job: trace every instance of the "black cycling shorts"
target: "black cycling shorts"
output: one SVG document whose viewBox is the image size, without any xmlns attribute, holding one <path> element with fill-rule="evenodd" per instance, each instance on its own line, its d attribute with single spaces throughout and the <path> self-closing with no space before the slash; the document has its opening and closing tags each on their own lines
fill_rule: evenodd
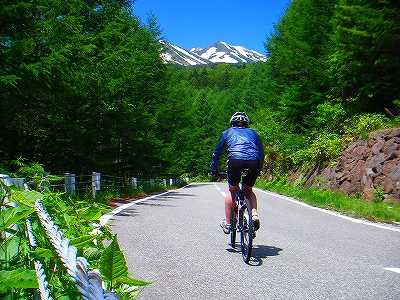
<svg viewBox="0 0 400 300">
<path fill-rule="evenodd" d="M 258 176 L 260 165 L 260 160 L 238 160 L 232 159 L 228 161 L 228 183 L 232 186 L 237 186 L 241 179 L 241 171 L 248 168 L 251 172 L 248 172 L 244 178 L 244 183 L 250 187 L 254 186 L 256 180 Z"/>
</svg>

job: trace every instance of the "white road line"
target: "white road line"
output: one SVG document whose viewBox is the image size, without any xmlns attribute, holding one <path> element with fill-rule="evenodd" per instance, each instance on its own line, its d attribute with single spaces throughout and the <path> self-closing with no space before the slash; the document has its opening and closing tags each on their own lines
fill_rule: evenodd
<svg viewBox="0 0 400 300">
<path fill-rule="evenodd" d="M 99 221 L 101 226 L 106 225 L 109 221 L 112 218 L 117 214 L 133 205 L 161 196 L 165 195 L 171 192 L 172 191 L 169 191 L 162 193 L 151 196 L 141 199 L 132 201 L 132 202 L 125 204 L 119 207 L 118 207 L 111 212 L 109 213 L 107 213 L 100 217 Z M 176 190 L 180 190 L 186 187 L 186 186 L 183 187 Z"/>
<path fill-rule="evenodd" d="M 136 200 L 118 207 L 111 212 L 104 215 L 100 217 L 99 222 L 100 220 L 100 225 L 102 226 L 108 223 L 110 219 L 114 217 L 117 214 L 135 204 L 143 202 L 169 193 L 172 191 L 168 191 L 163 193 L 147 197 L 142 199 Z M 209 184 L 207 183 L 190 183 L 190 184 L 181 188 L 180 188 L 176 190 L 180 190 L 183 189 L 192 184 Z"/>
<path fill-rule="evenodd" d="M 308 204 L 292 198 L 267 191 L 260 189 L 256 189 L 257 191 L 270 195 L 275 196 L 280 198 L 291 202 L 300 205 L 323 212 L 324 213 L 328 214 L 344 219 L 357 223 L 375 227 L 382 229 L 400 232 L 400 229 L 392 227 L 388 225 L 384 225 L 375 223 L 369 221 L 358 219 L 351 217 L 343 215 L 335 211 L 326 210 L 321 208 L 315 207 Z"/>
<path fill-rule="evenodd" d="M 357 219 L 343 215 L 337 212 L 331 211 L 316 207 L 310 205 L 292 198 L 267 191 L 259 189 L 255 189 L 258 191 L 266 194 L 275 196 L 288 201 L 307 207 L 311 209 L 315 209 L 328 214 L 348 220 L 353 222 L 375 227 L 387 230 L 395 231 L 400 233 L 400 229 L 378 224 L 371 222 L 363 220 Z M 123 210 L 135 204 L 152 199 L 156 197 L 164 195 L 169 193 L 170 191 L 155 195 L 145 198 L 130 202 L 121 206 L 117 208 L 111 212 L 104 215 L 99 219 L 101 227 L 102 226 L 108 223 L 110 219 Z M 226 197 L 226 192 L 223 192 L 219 186 L 215 183 L 213 183 L 215 187 L 219 190 L 223 197 Z M 180 188 L 182 189 L 186 187 Z"/>
<path fill-rule="evenodd" d="M 220 187 L 214 182 L 215 183 L 213 183 L 217 190 L 221 191 L 220 192 L 223 196 L 225 198 L 227 194 L 225 193 L 227 192 L 222 191 Z"/>
<path fill-rule="evenodd" d="M 391 267 L 393 268 L 383 268 L 386 270 L 391 271 L 397 273 L 399 273 L 400 275 L 400 268 L 395 268 Z"/>
<path fill-rule="evenodd" d="M 321 208 L 315 207 L 308 204 L 292 198 L 267 191 L 259 189 L 255 189 L 258 191 L 266 194 L 275 196 L 293 203 L 304 206 L 311 209 L 315 209 L 322 212 L 354 222 L 363 224 L 383 229 L 395 231 L 400 232 L 400 229 L 390 227 L 378 224 L 373 223 L 368 221 L 357 219 L 343 215 L 337 212 L 333 211 L 326 210 Z M 383 268 L 386 270 L 400 274 L 400 268 L 390 267 L 388 268 Z M 222 191 L 220 187 L 215 183 L 213 183 L 215 187 L 218 189 L 225 198 L 226 194 L 226 193 Z"/>
</svg>

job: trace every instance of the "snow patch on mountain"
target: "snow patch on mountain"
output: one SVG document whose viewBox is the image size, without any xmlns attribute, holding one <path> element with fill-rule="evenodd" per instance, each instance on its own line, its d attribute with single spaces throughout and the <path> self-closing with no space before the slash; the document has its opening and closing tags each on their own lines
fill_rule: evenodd
<svg viewBox="0 0 400 300">
<path fill-rule="evenodd" d="M 162 57 L 165 62 L 170 62 L 184 66 L 204 65 L 218 63 L 230 63 L 234 64 L 241 63 L 253 63 L 266 60 L 265 56 L 256 51 L 247 49 L 242 46 L 233 46 L 221 41 L 217 42 L 210 46 L 204 49 L 197 47 L 187 50 L 172 44 L 164 41 L 160 41 L 164 46 L 165 50 L 162 54 Z"/>
<path fill-rule="evenodd" d="M 203 58 L 199 57 L 195 54 L 177 46 L 170 43 L 168 43 L 164 41 L 160 41 L 163 46 L 165 47 L 166 51 L 164 51 L 161 55 L 162 59 L 166 62 L 170 62 L 171 61 L 177 64 L 185 66 L 194 65 L 203 65 L 207 64 L 207 61 L 202 59 Z"/>
</svg>

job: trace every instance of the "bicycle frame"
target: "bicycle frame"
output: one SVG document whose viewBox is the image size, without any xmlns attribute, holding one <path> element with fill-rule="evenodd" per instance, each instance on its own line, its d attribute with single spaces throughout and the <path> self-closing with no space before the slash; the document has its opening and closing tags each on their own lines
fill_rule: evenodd
<svg viewBox="0 0 400 300">
<path fill-rule="evenodd" d="M 236 232 L 240 233 L 240 248 L 242 253 L 242 257 L 245 262 L 248 263 L 251 257 L 252 247 L 252 243 L 254 236 L 253 222 L 251 216 L 251 207 L 250 202 L 245 196 L 243 179 L 250 170 L 246 169 L 242 171 L 241 178 L 241 183 L 235 197 L 235 207 L 232 216 L 231 225 L 232 223 L 231 240 L 231 246 L 235 249 L 236 241 Z"/>
</svg>

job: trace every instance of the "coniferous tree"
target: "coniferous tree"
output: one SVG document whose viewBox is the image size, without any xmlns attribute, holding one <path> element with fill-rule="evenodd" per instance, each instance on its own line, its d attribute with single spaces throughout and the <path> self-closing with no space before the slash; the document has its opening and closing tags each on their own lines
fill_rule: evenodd
<svg viewBox="0 0 400 300">
<path fill-rule="evenodd" d="M 336 7 L 332 22 L 334 30 L 332 37 L 332 52 L 329 62 L 329 70 L 336 97 L 342 99 L 347 107 L 354 113 L 369 112 L 378 112 L 383 113 L 384 109 L 395 112 L 392 102 L 399 98 L 400 76 L 400 61 L 399 57 L 400 37 L 400 5 L 398 1 L 382 1 L 378 0 L 368 1 L 357 0 L 353 1 L 341 0 Z"/>
<path fill-rule="evenodd" d="M 275 86 L 279 86 L 279 104 L 286 118 L 301 129 L 304 125 L 304 117 L 319 104 L 324 102 L 328 87 L 324 67 L 327 43 L 331 29 L 330 21 L 333 11 L 335 1 L 325 0 L 321 1 L 313 0 L 294 0 L 287 9 L 277 25 L 275 31 L 266 43 L 266 48 L 269 54 L 268 64 L 271 64 L 270 70 L 276 81 Z"/>
<path fill-rule="evenodd" d="M 142 25 L 140 20 L 131 13 L 129 1 L 70 1 L 46 0 L 42 5 L 34 1 L 5 1 L 1 2 L 0 47 L 0 90 L 3 107 L 0 117 L 3 130 L 0 136 L 0 152 L 6 161 L 21 156 L 40 162 L 53 171 L 106 171 L 116 173 L 147 171 L 157 155 L 159 140 L 154 136 L 155 112 L 158 105 L 163 102 L 162 84 L 165 67 L 160 58 L 160 46 L 155 37 L 157 33 Z"/>
</svg>

